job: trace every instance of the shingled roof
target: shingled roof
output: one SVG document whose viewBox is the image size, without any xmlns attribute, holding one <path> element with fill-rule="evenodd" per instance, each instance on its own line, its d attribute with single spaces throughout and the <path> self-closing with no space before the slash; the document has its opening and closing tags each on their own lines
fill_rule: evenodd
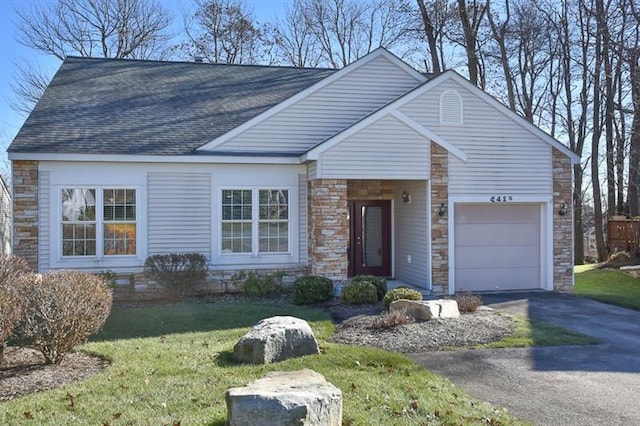
<svg viewBox="0 0 640 426">
<path fill-rule="evenodd" d="M 299 92 L 332 74 L 336 70 L 283 67 L 234 65 L 68 57 L 63 63 L 40 100 L 9 147 L 8 152 L 13 153 L 127 154 L 140 155 L 175 155 L 196 154 L 195 149 L 225 133 Z"/>
</svg>

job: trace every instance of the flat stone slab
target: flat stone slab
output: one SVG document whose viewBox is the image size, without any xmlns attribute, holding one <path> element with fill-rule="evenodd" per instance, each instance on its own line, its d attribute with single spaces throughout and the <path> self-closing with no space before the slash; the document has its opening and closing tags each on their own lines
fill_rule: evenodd
<svg viewBox="0 0 640 426">
<path fill-rule="evenodd" d="M 398 311 L 400 312 L 404 312 L 415 319 L 425 320 L 429 320 L 433 318 L 456 318 L 460 316 L 458 306 L 455 300 L 442 299 L 436 300 L 423 300 L 419 301 L 400 299 L 391 303 L 390 308 L 390 312 Z"/>
<path fill-rule="evenodd" d="M 229 426 L 296 426 L 300 425 L 317 426 L 338 426 L 342 424 L 342 393 L 339 389 L 327 381 L 321 374 L 309 369 L 285 372 L 272 372 L 244 387 L 238 387 L 229 389 L 226 394 L 226 400 Z"/>
<path fill-rule="evenodd" d="M 319 353 L 319 348 L 311 327 L 305 320 L 290 316 L 276 316 L 261 320 L 244 336 L 234 345 L 234 358 L 240 362 L 259 364 L 267 364 L 297 357 Z"/>
</svg>

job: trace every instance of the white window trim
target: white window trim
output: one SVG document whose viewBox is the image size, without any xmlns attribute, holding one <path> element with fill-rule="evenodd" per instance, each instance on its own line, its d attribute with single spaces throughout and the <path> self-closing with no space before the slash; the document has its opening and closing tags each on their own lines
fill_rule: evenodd
<svg viewBox="0 0 640 426">
<path fill-rule="evenodd" d="M 299 259 L 298 236 L 294 231 L 298 225 L 298 192 L 297 187 L 290 185 L 281 185 L 275 184 L 258 186 L 244 185 L 219 185 L 216 189 L 216 201 L 213 207 L 213 215 L 215 233 L 213 237 L 214 247 L 214 263 L 228 265 L 246 265 L 285 264 L 298 263 Z M 222 253 L 222 194 L 224 190 L 252 190 L 252 253 Z M 287 190 L 289 195 L 288 244 L 289 242 L 288 252 L 276 253 L 278 252 L 263 253 L 259 252 L 259 190 Z"/>
<path fill-rule="evenodd" d="M 147 197 L 143 187 L 134 185 L 107 184 L 83 184 L 79 185 L 73 184 L 60 184 L 53 187 L 50 195 L 51 199 L 52 213 L 50 219 L 50 227 L 52 236 L 50 240 L 51 268 L 93 268 L 97 269 L 127 267 L 138 267 L 143 265 L 146 258 L 147 249 L 146 244 L 146 224 L 143 219 L 147 217 L 146 206 L 143 202 Z M 86 256 L 64 256 L 62 240 L 62 189 L 96 189 L 96 255 Z M 105 189 L 128 189 L 136 191 L 136 255 L 104 255 L 103 221 L 103 198 Z"/>
</svg>

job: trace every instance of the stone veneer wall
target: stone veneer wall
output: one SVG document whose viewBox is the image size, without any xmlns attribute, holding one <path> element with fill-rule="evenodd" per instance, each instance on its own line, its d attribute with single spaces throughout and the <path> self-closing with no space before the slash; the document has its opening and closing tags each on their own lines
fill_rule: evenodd
<svg viewBox="0 0 640 426">
<path fill-rule="evenodd" d="M 343 179 L 316 179 L 309 182 L 309 252 L 310 273 L 314 275 L 320 275 L 339 282 L 346 280 L 348 271 L 348 260 L 347 253 L 349 241 L 349 233 L 347 217 L 348 210 L 347 203 L 347 181 Z"/>
<path fill-rule="evenodd" d="M 553 290 L 562 292 L 573 291 L 573 219 L 572 196 L 572 169 L 571 160 L 557 149 L 553 148 L 552 158 L 553 166 L 553 281 Z M 563 217 L 558 214 L 562 204 L 566 204 L 567 212 Z"/>
<path fill-rule="evenodd" d="M 38 268 L 38 161 L 28 161 L 18 160 L 12 162 L 13 214 L 13 255 L 26 259 L 30 268 L 37 272 Z"/>
<path fill-rule="evenodd" d="M 394 182 L 389 180 L 347 180 L 347 200 L 391 200 L 394 196 Z"/>
<path fill-rule="evenodd" d="M 143 273 L 118 273 L 113 279 L 112 285 L 113 291 L 113 297 L 115 301 L 138 301 L 167 299 L 169 296 L 160 285 L 153 281 L 148 280 Z M 231 279 L 240 270 L 210 270 L 207 275 L 207 281 L 197 285 L 193 288 L 192 295 L 199 296 L 239 292 L 243 289 Z M 248 268 L 241 271 L 257 273 L 262 276 L 275 273 L 283 273 L 283 284 L 291 287 L 297 277 L 308 274 L 307 267 L 297 267 L 295 268 L 278 268 L 258 269 Z"/>
<path fill-rule="evenodd" d="M 443 216 L 439 216 L 439 207 L 441 203 L 448 205 L 448 151 L 432 141 L 431 146 L 431 240 L 432 260 L 431 264 L 432 274 L 432 293 L 448 293 L 449 287 L 449 265 L 448 252 L 449 248 L 448 231 L 448 212 Z"/>
</svg>

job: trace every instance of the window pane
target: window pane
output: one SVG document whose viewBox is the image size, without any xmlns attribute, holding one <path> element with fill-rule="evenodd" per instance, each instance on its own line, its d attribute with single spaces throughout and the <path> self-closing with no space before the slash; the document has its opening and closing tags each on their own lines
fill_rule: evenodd
<svg viewBox="0 0 640 426">
<path fill-rule="evenodd" d="M 136 255 L 136 249 L 136 191 L 133 189 L 103 189 L 104 204 L 103 246 L 104 256 L 115 255 Z"/>
<path fill-rule="evenodd" d="M 223 253 L 252 253 L 252 230 L 251 223 L 232 222 L 222 223 L 222 249 Z"/>
<path fill-rule="evenodd" d="M 95 221 L 95 190 L 91 189 L 63 189 L 62 194 L 62 220 L 67 222 L 88 221 Z"/>
<path fill-rule="evenodd" d="M 252 212 L 251 190 L 222 190 L 222 220 L 251 220 Z"/>
<path fill-rule="evenodd" d="M 276 253 L 289 252 L 288 239 L 288 222 L 262 222 L 259 226 L 259 252 Z"/>
<path fill-rule="evenodd" d="M 288 219 L 288 190 L 260 190 L 260 204 L 259 208 L 261 220 L 284 220 Z"/>
<path fill-rule="evenodd" d="M 62 243 L 63 253 L 64 256 L 80 256 L 95 255 L 95 243 L 96 239 L 95 228 L 94 224 L 63 224 L 63 239 Z"/>
<path fill-rule="evenodd" d="M 111 223 L 104 225 L 104 255 L 134 255 L 136 246 L 136 223 Z"/>
</svg>

